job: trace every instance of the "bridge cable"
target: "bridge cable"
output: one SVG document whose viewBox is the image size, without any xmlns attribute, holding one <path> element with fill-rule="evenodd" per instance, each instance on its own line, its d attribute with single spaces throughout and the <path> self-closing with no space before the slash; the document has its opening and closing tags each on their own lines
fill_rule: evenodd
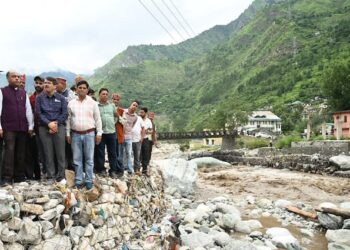
<svg viewBox="0 0 350 250">
<path fill-rule="evenodd" d="M 186 40 L 185 39 L 179 31 L 172 22 L 162 10 L 154 0 L 151 0 L 151 1 L 153 4 L 158 10 L 161 14 L 173 28 L 182 39 L 182 40 Z"/>
<path fill-rule="evenodd" d="M 176 20 L 178 23 L 186 33 L 190 38 L 192 36 L 188 31 L 187 29 L 182 23 L 179 19 L 174 12 L 164 0 L 162 0 L 162 1 L 164 5 Z"/>
<path fill-rule="evenodd" d="M 169 0 L 172 5 L 177 12 L 183 20 L 187 26 L 192 32 L 195 37 L 196 35 L 196 34 L 189 23 L 187 21 L 176 6 L 175 5 L 172 0 Z"/>
<path fill-rule="evenodd" d="M 176 44 L 177 42 L 177 41 L 174 37 L 168 30 L 160 21 L 150 10 L 141 0 L 138 0 L 138 1 L 146 10 L 156 21 L 168 34 L 175 42 Z"/>
</svg>

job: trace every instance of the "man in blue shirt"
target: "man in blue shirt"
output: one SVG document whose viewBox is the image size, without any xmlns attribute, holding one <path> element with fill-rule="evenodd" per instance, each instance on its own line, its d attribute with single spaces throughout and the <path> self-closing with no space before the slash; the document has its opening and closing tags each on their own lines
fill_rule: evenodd
<svg viewBox="0 0 350 250">
<path fill-rule="evenodd" d="M 39 134 L 44 146 L 44 152 L 46 164 L 48 181 L 51 183 L 55 180 L 65 185 L 65 125 L 68 115 L 66 98 L 56 92 L 57 79 L 50 77 L 46 77 L 44 85 L 44 93 L 38 96 L 36 102 L 36 111 L 39 117 L 40 126 L 39 127 Z M 57 161 L 57 166 L 55 166 L 55 157 Z"/>
</svg>

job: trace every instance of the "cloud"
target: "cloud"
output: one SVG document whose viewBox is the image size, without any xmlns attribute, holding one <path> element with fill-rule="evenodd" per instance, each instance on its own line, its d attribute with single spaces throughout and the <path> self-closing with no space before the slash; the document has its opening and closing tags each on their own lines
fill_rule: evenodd
<svg viewBox="0 0 350 250">
<path fill-rule="evenodd" d="M 128 45 L 149 44 L 170 44 L 175 42 L 168 35 L 153 19 L 137 0 L 105 0 L 101 1 L 91 0 L 66 0 L 56 1 L 34 0 L 29 1 L 19 0 L 1 2 L 2 12 L 0 16 L 1 29 L 0 50 L 0 69 L 5 70 L 12 68 L 28 73 L 38 73 L 44 71 L 53 70 L 58 68 L 78 73 L 92 73 L 94 69 L 107 63 L 111 58 L 125 49 Z M 223 0 L 172 0 L 180 10 L 197 34 L 217 24 L 225 24 L 235 19 L 253 1 Z M 150 0 L 142 0 L 162 22 L 176 38 L 179 43 L 181 38 L 164 19 L 154 6 Z M 161 0 L 154 0 L 173 22 L 181 33 L 188 38 L 186 34 L 167 11 Z M 170 5 L 169 0 L 164 0 Z"/>
</svg>

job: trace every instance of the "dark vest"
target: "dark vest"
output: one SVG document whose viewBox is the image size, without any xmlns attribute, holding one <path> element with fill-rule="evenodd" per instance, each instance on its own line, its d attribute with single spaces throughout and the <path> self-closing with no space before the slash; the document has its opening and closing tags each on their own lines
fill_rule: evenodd
<svg viewBox="0 0 350 250">
<path fill-rule="evenodd" d="M 8 86 L 1 89 L 3 97 L 2 109 L 1 118 L 2 129 L 5 131 L 21 132 L 28 132 L 28 122 L 26 116 L 26 93 L 23 89 L 17 88 L 17 90 Z"/>
</svg>

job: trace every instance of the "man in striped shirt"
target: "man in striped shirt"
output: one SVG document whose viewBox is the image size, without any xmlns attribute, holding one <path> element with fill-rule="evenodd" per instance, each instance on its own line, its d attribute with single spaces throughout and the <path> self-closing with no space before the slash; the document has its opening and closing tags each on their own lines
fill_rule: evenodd
<svg viewBox="0 0 350 250">
<path fill-rule="evenodd" d="M 98 145 L 101 141 L 102 135 L 102 125 L 98 103 L 94 101 L 91 97 L 87 96 L 89 87 L 88 81 L 80 80 L 76 86 L 77 98 L 69 102 L 68 107 L 68 117 L 66 134 L 67 142 L 72 145 L 73 157 L 73 164 L 75 168 L 75 183 L 78 188 L 82 188 L 84 183 L 83 176 L 83 163 L 85 166 L 85 185 L 87 189 L 91 189 L 93 186 L 94 151 L 95 143 Z M 96 136 L 94 135 L 96 130 Z"/>
</svg>

